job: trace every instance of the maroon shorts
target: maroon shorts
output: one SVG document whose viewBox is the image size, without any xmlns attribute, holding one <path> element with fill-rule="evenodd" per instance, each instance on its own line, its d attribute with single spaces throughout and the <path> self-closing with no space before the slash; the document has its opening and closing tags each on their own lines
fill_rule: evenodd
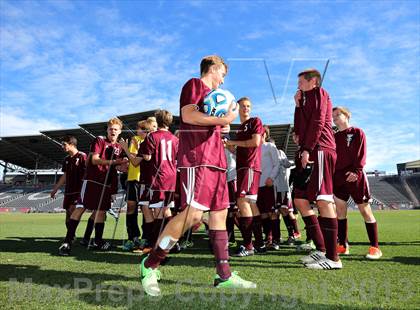
<svg viewBox="0 0 420 310">
<path fill-rule="evenodd" d="M 362 204 L 367 203 L 371 201 L 371 197 L 368 180 L 366 175 L 364 171 L 357 172 L 358 177 L 357 181 L 353 182 L 347 182 L 346 179 L 348 176 L 344 175 L 349 171 L 336 171 L 334 175 L 334 195 L 338 198 L 342 200 L 347 201 L 351 196 L 356 204 Z"/>
<path fill-rule="evenodd" d="M 64 194 L 63 207 L 63 209 L 67 210 L 71 206 L 73 205 L 74 207 L 80 200 L 80 193 L 73 193 L 69 194 Z"/>
<path fill-rule="evenodd" d="M 84 180 L 83 183 L 80 195 L 80 202 L 78 202 L 78 205 L 82 205 L 86 209 L 94 211 L 96 210 L 105 211 L 109 210 L 111 207 L 111 197 L 112 193 L 111 186 L 105 186 L 102 184 L 98 183 L 88 180 Z"/>
<path fill-rule="evenodd" d="M 262 213 L 268 213 L 272 212 L 272 211 L 275 206 L 276 201 L 276 197 L 274 186 L 262 186 L 264 187 L 259 187 L 258 191 L 257 206 L 261 214 Z"/>
<path fill-rule="evenodd" d="M 294 189 L 295 193 L 295 198 L 308 200 L 312 202 L 319 200 L 322 200 L 330 202 L 334 202 L 333 197 L 333 178 L 336 159 L 336 152 L 333 150 L 315 150 L 310 153 L 309 161 L 314 161 L 312 173 L 306 189 L 307 190 L 303 190 L 296 188 Z"/>
<path fill-rule="evenodd" d="M 276 202 L 277 208 L 278 208 L 288 209 L 289 213 L 291 211 L 293 211 L 293 206 L 289 192 L 277 192 Z"/>
<path fill-rule="evenodd" d="M 255 171 L 250 168 L 241 168 L 237 170 L 237 193 L 236 198 L 248 198 L 250 201 L 255 202 L 257 201 L 259 185 L 260 175 L 261 177 L 261 172 Z"/>
<path fill-rule="evenodd" d="M 217 168 L 202 166 L 189 168 L 180 168 L 181 192 L 181 209 L 185 208 L 188 204 L 195 208 L 205 211 L 216 211 L 223 210 L 229 207 L 229 194 L 225 171 Z"/>
<path fill-rule="evenodd" d="M 236 204 L 236 195 L 237 187 L 236 180 L 232 180 L 227 183 L 228 185 L 229 196 L 229 200 L 230 208 L 235 208 Z"/>
<path fill-rule="evenodd" d="M 144 184 L 140 184 L 139 189 L 139 194 L 138 205 L 144 205 L 148 206 L 149 205 L 150 197 L 150 189 L 149 185 Z"/>
<path fill-rule="evenodd" d="M 174 191 L 164 191 L 152 190 L 151 193 L 151 197 L 150 201 L 149 208 L 161 208 L 165 207 L 174 208 Z"/>
</svg>

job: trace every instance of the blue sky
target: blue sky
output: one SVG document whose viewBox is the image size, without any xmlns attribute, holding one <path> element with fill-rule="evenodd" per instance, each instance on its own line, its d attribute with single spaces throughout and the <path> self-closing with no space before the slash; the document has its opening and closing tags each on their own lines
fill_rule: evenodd
<svg viewBox="0 0 420 310">
<path fill-rule="evenodd" d="M 395 172 L 395 163 L 420 159 L 419 46 L 420 9 L 418 1 L 354 1 L 350 2 L 312 1 L 273 2 L 233 1 L 207 2 L 190 1 L 0 1 L 1 32 L 0 37 L 1 66 L 0 71 L 0 136 L 18 135 L 36 133 L 40 130 L 78 127 L 79 123 L 102 121 L 119 114 L 127 114 L 157 108 L 165 108 L 177 114 L 180 89 L 187 79 L 198 74 L 201 56 L 216 53 L 228 60 L 230 68 L 224 87 L 237 97 L 250 96 L 254 104 L 253 113 L 269 124 L 290 123 L 293 119 L 293 95 L 296 89 L 296 74 L 307 66 L 323 69 L 327 57 L 331 61 L 324 82 L 334 104 L 347 106 L 353 113 L 353 124 L 366 130 L 368 144 L 367 170 L 377 169 Z M 249 61 L 244 58 L 264 58 L 268 64 L 278 102 L 274 103 L 263 62 L 259 60 Z"/>
</svg>

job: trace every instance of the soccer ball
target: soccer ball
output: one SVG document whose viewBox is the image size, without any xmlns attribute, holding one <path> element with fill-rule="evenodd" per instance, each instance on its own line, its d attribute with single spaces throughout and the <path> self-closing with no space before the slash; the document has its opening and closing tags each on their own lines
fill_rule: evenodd
<svg viewBox="0 0 420 310">
<path fill-rule="evenodd" d="M 227 114 L 231 105 L 235 105 L 236 110 L 237 103 L 234 96 L 227 90 L 219 89 L 220 88 L 212 90 L 210 93 L 208 93 L 204 99 L 203 106 L 203 112 L 209 116 L 222 117 Z"/>
</svg>

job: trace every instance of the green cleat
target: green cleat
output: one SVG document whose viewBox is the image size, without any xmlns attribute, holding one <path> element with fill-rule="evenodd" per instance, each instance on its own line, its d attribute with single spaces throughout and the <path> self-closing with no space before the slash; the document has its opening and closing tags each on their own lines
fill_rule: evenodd
<svg viewBox="0 0 420 310">
<path fill-rule="evenodd" d="M 135 246 L 134 242 L 130 240 L 128 240 L 124 243 L 123 247 L 123 251 L 130 252 L 134 250 Z"/>
<path fill-rule="evenodd" d="M 236 288 L 249 289 L 253 289 L 257 288 L 257 284 L 250 281 L 247 281 L 241 278 L 238 274 L 239 273 L 235 271 L 233 271 L 230 278 L 226 280 L 222 280 L 217 274 L 215 277 L 214 282 L 214 286 L 217 288 Z"/>
<path fill-rule="evenodd" d="M 161 292 L 158 285 L 158 281 L 160 280 L 161 274 L 160 276 L 160 271 L 157 269 L 147 268 L 144 266 L 145 260 L 146 260 L 148 256 L 146 256 L 142 261 L 140 267 L 140 275 L 141 283 L 146 294 L 150 296 L 160 296 Z"/>
</svg>

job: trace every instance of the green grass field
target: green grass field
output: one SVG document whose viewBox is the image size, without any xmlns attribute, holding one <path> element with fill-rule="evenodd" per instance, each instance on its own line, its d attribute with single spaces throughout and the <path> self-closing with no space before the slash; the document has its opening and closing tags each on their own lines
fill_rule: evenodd
<svg viewBox="0 0 420 310">
<path fill-rule="evenodd" d="M 161 268 L 162 275 L 161 286 L 164 295 L 157 299 L 144 296 L 139 280 L 139 255 L 122 252 L 120 247 L 124 235 L 125 217 L 121 218 L 117 233 L 117 250 L 109 252 L 90 252 L 76 244 L 70 257 L 58 257 L 57 250 L 64 233 L 64 214 L 0 214 L 0 304 L 2 309 L 105 309 L 128 308 L 145 309 L 149 306 L 154 308 L 189 309 L 225 308 L 256 309 L 300 309 L 304 308 L 317 309 L 345 308 L 350 309 L 388 308 L 397 309 L 420 309 L 420 211 L 383 211 L 375 213 L 378 221 L 381 247 L 384 257 L 379 261 L 367 261 L 364 257 L 369 247 L 362 217 L 356 212 L 349 212 L 349 237 L 351 244 L 351 255 L 343 258 L 344 270 L 328 271 L 306 270 L 297 260 L 302 256 L 293 249 L 285 248 L 267 255 L 231 259 L 232 269 L 239 271 L 241 276 L 258 284 L 257 290 L 237 291 L 215 290 L 212 286 L 214 268 L 213 257 L 208 253 L 205 235 L 200 233 L 194 235 L 194 247 L 180 254 L 171 256 L 169 263 Z M 111 237 L 114 219 L 108 218 L 105 237 Z M 79 227 L 78 236 L 82 236 L 86 223 L 87 215 Z"/>
</svg>

